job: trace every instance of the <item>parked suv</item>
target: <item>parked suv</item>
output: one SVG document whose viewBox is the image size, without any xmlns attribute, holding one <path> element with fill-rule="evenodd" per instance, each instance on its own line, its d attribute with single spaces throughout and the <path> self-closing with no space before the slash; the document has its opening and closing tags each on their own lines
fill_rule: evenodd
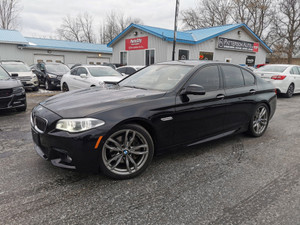
<svg viewBox="0 0 300 225">
<path fill-rule="evenodd" d="M 62 76 L 70 71 L 70 70 L 65 64 L 59 63 L 46 63 L 42 62 L 35 65 L 32 65 L 33 72 L 38 76 L 39 82 L 40 84 L 44 84 L 46 90 L 57 89 L 55 88 L 60 88 L 60 83 Z"/>
<path fill-rule="evenodd" d="M 39 89 L 39 84 L 37 76 L 32 72 L 28 65 L 21 61 L 5 60 L 6 61 L 1 61 L 0 63 L 5 70 L 11 75 L 14 74 L 18 74 L 18 76 L 14 75 L 16 76 L 16 79 L 18 79 L 22 82 L 23 86 L 27 89 L 30 89 L 36 91 Z"/>
</svg>

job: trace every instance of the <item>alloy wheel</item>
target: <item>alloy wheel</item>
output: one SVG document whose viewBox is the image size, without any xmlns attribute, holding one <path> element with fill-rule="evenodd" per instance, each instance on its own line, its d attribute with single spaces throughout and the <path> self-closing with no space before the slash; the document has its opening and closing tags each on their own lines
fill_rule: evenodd
<svg viewBox="0 0 300 225">
<path fill-rule="evenodd" d="M 150 155 L 151 159 L 153 154 L 151 150 L 151 146 L 149 146 L 149 142 L 143 133 L 135 129 L 122 129 L 110 135 L 106 141 L 103 146 L 102 157 L 103 162 L 106 168 L 112 173 L 117 175 L 124 176 L 132 175 L 144 168 Z"/>
<path fill-rule="evenodd" d="M 253 130 L 254 131 L 256 135 L 261 135 L 265 130 L 268 124 L 268 111 L 266 107 L 267 106 L 262 105 L 258 107 L 255 113 L 252 124 Z"/>
<path fill-rule="evenodd" d="M 287 91 L 286 96 L 286 97 L 291 98 L 294 92 L 294 85 L 292 84 L 290 84 Z"/>
</svg>

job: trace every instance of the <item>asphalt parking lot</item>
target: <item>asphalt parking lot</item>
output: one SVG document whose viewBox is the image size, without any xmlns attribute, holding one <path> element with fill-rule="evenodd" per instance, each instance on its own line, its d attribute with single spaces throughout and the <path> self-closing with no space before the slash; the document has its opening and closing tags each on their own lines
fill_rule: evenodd
<svg viewBox="0 0 300 225">
<path fill-rule="evenodd" d="M 262 224 L 277 225 L 300 224 L 300 95 L 295 95 L 292 99 L 279 98 L 276 112 L 264 136 L 260 138 L 251 138 L 244 134 L 228 137 L 192 148 L 170 152 L 155 158 L 149 168 L 140 176 L 131 180 L 117 181 L 107 178 L 100 174 L 86 174 L 54 167 L 51 163 L 43 160 L 34 151 L 31 136 L 29 114 L 34 105 L 52 95 L 54 93 L 41 91 L 37 93 L 32 92 L 27 94 L 28 104 L 28 110 L 22 113 L 12 112 L 0 112 L 0 224 L 173 224 Z"/>
</svg>

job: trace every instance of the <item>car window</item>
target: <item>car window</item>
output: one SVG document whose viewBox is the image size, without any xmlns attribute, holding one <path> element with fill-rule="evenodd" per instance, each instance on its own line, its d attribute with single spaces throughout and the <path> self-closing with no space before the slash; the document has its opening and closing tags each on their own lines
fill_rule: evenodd
<svg viewBox="0 0 300 225">
<path fill-rule="evenodd" d="M 73 75 L 77 75 L 77 72 L 78 68 L 76 68 L 70 71 L 72 72 L 69 74 Z"/>
<path fill-rule="evenodd" d="M 6 63 L 2 65 L 4 69 L 5 69 L 9 72 L 30 72 L 30 68 L 25 64 L 19 63 L 18 64 L 14 63 L 9 64 L 7 63 L 6 65 Z"/>
<path fill-rule="evenodd" d="M 288 67 L 289 66 L 275 65 L 265 65 L 265 66 L 258 68 L 257 71 L 264 72 L 262 71 L 271 72 L 284 72 Z"/>
<path fill-rule="evenodd" d="M 0 80 L 5 80 L 10 79 L 10 77 L 5 70 L 1 67 L 0 68 Z"/>
<path fill-rule="evenodd" d="M 244 80 L 243 75 L 240 68 L 234 66 L 228 65 L 222 65 L 221 67 L 223 71 L 225 83 L 225 87 L 228 88 L 233 88 L 240 87 L 244 86 Z"/>
<path fill-rule="evenodd" d="M 217 66 L 208 66 L 206 67 L 201 69 L 197 71 L 195 75 L 189 80 L 188 85 L 193 84 L 195 84 L 200 85 L 204 87 L 205 91 L 212 91 L 220 89 L 220 82 L 219 71 Z"/>
<path fill-rule="evenodd" d="M 299 66 L 297 67 L 298 71 L 298 75 L 300 75 L 300 67 Z"/>
<path fill-rule="evenodd" d="M 298 67 L 294 66 L 296 67 L 292 67 L 290 71 L 290 74 L 300 74 L 298 70 Z"/>
<path fill-rule="evenodd" d="M 136 70 L 134 68 L 128 67 L 126 73 L 130 75 L 136 72 Z"/>
<path fill-rule="evenodd" d="M 125 87 L 139 88 L 144 89 L 155 90 L 166 91 L 170 90 L 176 86 L 189 72 L 193 68 L 192 66 L 178 65 L 161 65 L 157 64 L 159 65 L 154 65 L 146 67 L 146 68 L 135 73 L 131 76 L 129 76 L 120 82 L 119 85 Z"/>
<path fill-rule="evenodd" d="M 80 66 L 77 70 L 77 75 L 84 74 L 88 74 L 87 70 L 85 68 L 81 67 Z"/>
<path fill-rule="evenodd" d="M 242 71 L 244 78 L 245 86 L 250 86 L 255 84 L 255 77 L 249 72 L 245 70 L 242 70 Z"/>
<path fill-rule="evenodd" d="M 117 71 L 119 71 L 121 73 L 126 73 L 126 68 L 118 68 Z"/>
</svg>

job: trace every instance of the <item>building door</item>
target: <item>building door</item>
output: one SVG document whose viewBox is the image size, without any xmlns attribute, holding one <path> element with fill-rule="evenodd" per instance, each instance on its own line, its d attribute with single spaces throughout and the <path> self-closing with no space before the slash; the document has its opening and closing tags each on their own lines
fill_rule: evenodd
<svg viewBox="0 0 300 225">
<path fill-rule="evenodd" d="M 90 57 L 87 57 L 87 64 L 92 65 L 100 65 L 104 63 L 104 62 L 109 63 L 110 61 L 110 59 L 108 58 Z"/>
<path fill-rule="evenodd" d="M 42 62 L 47 62 L 60 63 L 64 63 L 64 56 L 62 55 L 53 55 L 39 54 L 35 54 L 34 57 L 34 63 L 36 64 Z"/>
<path fill-rule="evenodd" d="M 145 65 L 147 66 L 151 65 L 155 63 L 155 50 L 153 49 L 149 49 L 151 50 L 146 50 L 145 59 Z"/>
</svg>

